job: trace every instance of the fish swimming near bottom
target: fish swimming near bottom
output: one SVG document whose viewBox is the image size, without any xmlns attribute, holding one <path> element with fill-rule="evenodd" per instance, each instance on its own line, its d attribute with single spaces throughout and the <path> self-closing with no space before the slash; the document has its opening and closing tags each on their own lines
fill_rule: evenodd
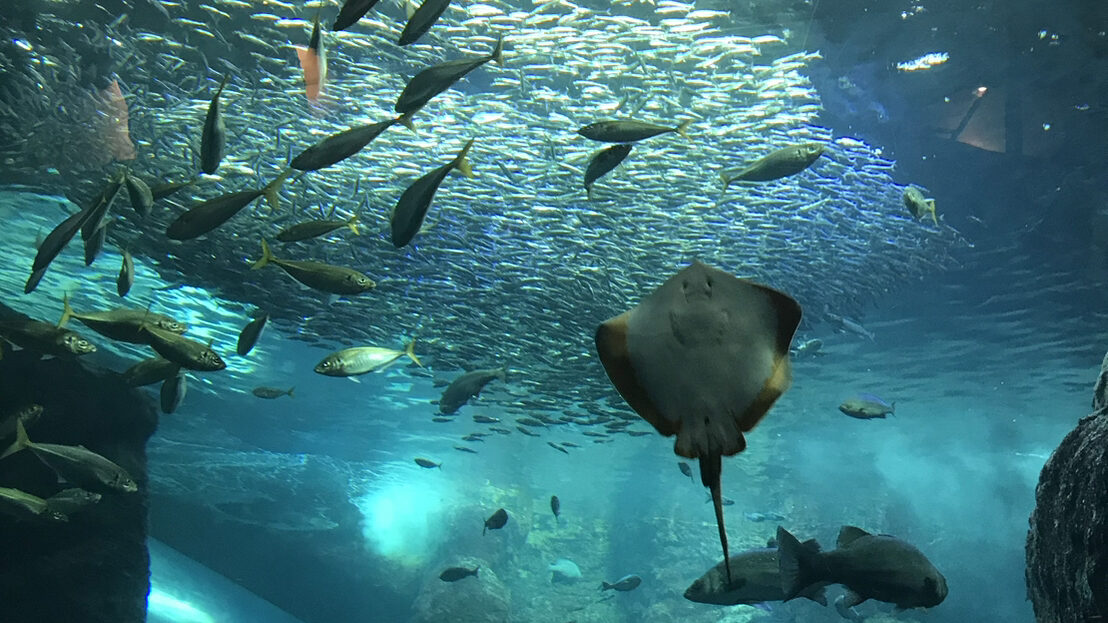
<svg viewBox="0 0 1108 623">
<path fill-rule="evenodd" d="M 561 509 L 560 501 L 557 495 L 553 495 L 550 500 L 550 505 L 552 512 L 556 519 L 556 522 L 560 523 L 560 507 Z"/>
<path fill-rule="evenodd" d="M 489 529 L 502 529 L 506 524 L 509 518 L 505 509 L 500 508 L 484 522 L 483 536 L 487 531 Z"/>
<path fill-rule="evenodd" d="M 732 581 L 728 583 L 725 563 L 720 562 L 691 584 L 683 595 L 687 600 L 699 603 L 722 605 L 754 605 L 772 601 L 783 601 L 785 597 L 779 568 L 778 549 L 774 547 L 747 550 L 730 557 Z M 825 584 L 817 584 L 807 588 L 801 595 L 826 607 L 827 601 L 824 592 Z M 801 546 L 818 551 L 818 544 L 812 539 Z"/>
<path fill-rule="evenodd" d="M 463 567 L 452 567 L 445 570 L 439 576 L 440 580 L 447 582 L 455 582 L 470 576 L 477 577 L 478 575 L 479 566 L 470 569 Z"/>
<path fill-rule="evenodd" d="M 603 581 L 600 587 L 601 591 L 614 590 L 622 592 L 627 592 L 635 589 L 641 584 L 642 578 L 636 574 L 627 575 L 612 583 Z"/>
<path fill-rule="evenodd" d="M 847 400 L 840 404 L 838 408 L 844 414 L 857 419 L 883 419 L 895 413 L 895 403 L 889 403 L 874 394 L 861 394 L 856 397 Z"/>
<path fill-rule="evenodd" d="M 123 468 L 106 458 L 81 446 L 73 446 L 31 442 L 28 437 L 21 421 L 17 421 L 17 439 L 0 457 L 2 459 L 27 448 L 61 478 L 67 482 L 89 490 L 111 490 L 131 493 L 137 491 L 137 484 Z"/>
<path fill-rule="evenodd" d="M 945 578 L 924 554 L 910 544 L 889 535 L 874 535 L 854 526 L 843 526 L 840 531 L 836 550 L 823 552 L 804 546 L 790 533 L 782 527 L 778 527 L 777 536 L 782 586 L 785 592 L 785 601 L 794 598 L 814 584 L 823 583 L 842 583 L 848 590 L 843 607 L 850 608 L 869 599 L 891 603 L 902 609 L 936 606 L 944 600 L 948 591 Z"/>
<path fill-rule="evenodd" d="M 444 391 L 439 401 L 440 412 L 446 414 L 453 414 L 472 398 L 478 395 L 489 382 L 497 378 L 506 383 L 506 367 L 497 369 L 480 369 L 463 374 L 450 383 Z"/>
</svg>

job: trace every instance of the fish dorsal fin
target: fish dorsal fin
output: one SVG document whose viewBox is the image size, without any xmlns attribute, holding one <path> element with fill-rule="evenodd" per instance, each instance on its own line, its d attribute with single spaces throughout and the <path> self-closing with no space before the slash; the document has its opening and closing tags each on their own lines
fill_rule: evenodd
<svg viewBox="0 0 1108 623">
<path fill-rule="evenodd" d="M 843 526 L 840 531 L 838 538 L 837 545 L 840 549 L 849 547 L 853 542 L 860 538 L 867 536 L 871 536 L 869 533 L 859 528 L 852 526 Z"/>
<path fill-rule="evenodd" d="M 817 540 L 813 538 L 806 541 L 800 545 L 805 548 L 812 552 L 817 553 L 821 552 L 821 548 Z"/>
</svg>

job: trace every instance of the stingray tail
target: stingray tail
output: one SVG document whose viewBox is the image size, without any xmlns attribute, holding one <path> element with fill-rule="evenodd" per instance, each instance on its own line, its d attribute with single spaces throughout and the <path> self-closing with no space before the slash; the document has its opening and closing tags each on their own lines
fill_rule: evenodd
<svg viewBox="0 0 1108 623">
<path fill-rule="evenodd" d="M 805 589 L 822 580 L 818 573 L 820 551 L 818 544 L 801 544 L 798 539 L 782 527 L 778 526 L 777 535 L 779 567 L 785 602 L 801 595 Z"/>
<path fill-rule="evenodd" d="M 720 482 L 721 472 L 721 455 L 716 452 L 706 457 L 700 457 L 699 461 L 701 480 L 703 485 L 710 488 L 715 512 L 727 575 L 728 584 L 732 583 L 732 577 L 729 559 L 729 550 L 724 520 Z"/>
</svg>

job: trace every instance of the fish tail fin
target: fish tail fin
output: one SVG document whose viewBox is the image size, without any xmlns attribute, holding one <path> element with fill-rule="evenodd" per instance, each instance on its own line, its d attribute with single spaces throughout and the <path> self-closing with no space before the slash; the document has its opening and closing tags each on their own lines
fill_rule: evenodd
<svg viewBox="0 0 1108 623">
<path fill-rule="evenodd" d="M 421 362 L 414 352 L 415 340 L 416 339 L 412 339 L 405 348 L 405 354 L 415 363 L 422 368 L 426 367 L 421 363 Z"/>
<path fill-rule="evenodd" d="M 355 213 L 347 223 L 346 226 L 351 230 L 354 235 L 361 235 L 358 227 L 359 223 L 359 217 Z"/>
<path fill-rule="evenodd" d="M 465 145 L 455 160 L 455 168 L 466 177 L 472 178 L 474 175 L 470 164 L 466 157 L 472 146 L 474 139 L 470 139 Z"/>
<path fill-rule="evenodd" d="M 720 175 L 720 179 L 723 184 L 723 190 L 726 191 L 729 186 L 732 182 L 734 178 L 728 176 L 725 171 L 721 171 Z"/>
<path fill-rule="evenodd" d="M 931 215 L 935 225 L 939 225 L 935 204 L 935 199 L 928 199 L 927 202 L 930 209 L 930 215 Z"/>
<path fill-rule="evenodd" d="M 480 566 L 476 566 L 473 571 L 473 575 L 476 577 L 478 577 L 478 573 L 480 568 Z"/>
<path fill-rule="evenodd" d="M 818 545 L 805 546 L 783 527 L 779 526 L 777 532 L 779 566 L 781 575 L 782 589 L 786 595 L 784 601 L 790 600 L 800 595 L 806 588 L 819 581 L 815 568 L 819 553 Z"/>
<path fill-rule="evenodd" d="M 586 185 L 586 190 L 587 200 L 591 201 L 592 199 L 592 186 L 591 184 L 587 186 Z"/>
<path fill-rule="evenodd" d="M 275 211 L 279 209 L 279 193 L 285 181 L 292 174 L 293 168 L 286 168 L 280 175 L 264 187 L 263 192 L 270 208 Z"/>
<path fill-rule="evenodd" d="M 228 82 L 231 74 L 225 74 L 215 95 L 213 99 L 220 97 L 221 93 Z"/>
<path fill-rule="evenodd" d="M 413 117 L 419 109 L 418 109 L 402 114 L 396 121 L 414 133 L 416 133 L 416 129 L 415 125 L 412 121 Z"/>
<path fill-rule="evenodd" d="M 499 36 L 492 52 L 490 55 L 491 60 L 495 61 L 499 65 L 503 66 L 503 37 Z"/>
<path fill-rule="evenodd" d="M 273 261 L 274 257 L 266 240 L 261 238 L 262 257 L 253 264 L 251 268 L 252 270 L 256 270 L 262 268 L 272 261 Z"/>
<path fill-rule="evenodd" d="M 17 436 L 15 441 L 0 455 L 0 459 L 5 458 L 22 450 L 31 446 L 31 443 L 28 437 L 21 418 L 16 416 L 16 430 Z"/>
<path fill-rule="evenodd" d="M 890 415 L 895 415 L 896 402 L 894 401 L 893 401 L 890 406 Z"/>
<path fill-rule="evenodd" d="M 608 590 L 612 588 L 612 585 L 606 581 L 602 581 L 602 583 L 600 587 L 600 590 Z"/>
<path fill-rule="evenodd" d="M 288 388 L 286 394 L 291 398 L 295 397 L 294 396 L 294 392 L 295 386 Z"/>
<path fill-rule="evenodd" d="M 675 129 L 676 133 L 685 138 L 691 141 L 691 137 L 687 133 L 687 128 L 692 124 L 693 120 L 687 120 L 680 123 Z"/>
<path fill-rule="evenodd" d="M 74 312 L 69 302 L 68 294 L 67 292 L 63 294 L 63 313 L 57 324 L 57 328 L 63 328 L 73 316 Z"/>
</svg>

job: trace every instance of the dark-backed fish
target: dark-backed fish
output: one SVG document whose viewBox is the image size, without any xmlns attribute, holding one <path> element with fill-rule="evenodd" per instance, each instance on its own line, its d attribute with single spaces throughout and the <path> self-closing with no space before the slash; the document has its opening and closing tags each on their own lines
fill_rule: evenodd
<svg viewBox="0 0 1108 623">
<path fill-rule="evenodd" d="M 63 513 L 52 510 L 44 499 L 14 488 L 0 487 L 0 512 L 18 520 L 29 521 L 67 521 L 67 516 Z"/>
<path fill-rule="evenodd" d="M 133 209 L 143 218 L 147 217 L 151 214 L 153 205 L 155 199 L 151 188 L 141 179 L 130 172 L 125 173 L 125 182 L 127 189 L 130 202 Z"/>
<path fill-rule="evenodd" d="M 436 192 L 447 176 L 452 170 L 456 169 L 467 177 L 473 177 L 472 169 L 466 157 L 474 141 L 470 139 L 454 159 L 449 163 L 439 167 L 420 177 L 403 192 L 393 210 L 391 217 L 391 240 L 395 247 L 400 248 L 408 244 L 419 231 Z"/>
<path fill-rule="evenodd" d="M 678 461 L 678 465 L 680 470 L 682 474 L 688 477 L 695 482 L 695 480 L 691 468 L 689 464 L 683 461 Z"/>
<path fill-rule="evenodd" d="M 189 240 L 200 236 L 217 228 L 261 196 L 265 195 L 272 206 L 278 202 L 278 193 L 285 180 L 291 173 L 291 169 L 287 169 L 275 180 L 262 189 L 228 193 L 201 203 L 191 208 L 177 217 L 166 229 L 166 236 L 173 240 Z"/>
<path fill-rule="evenodd" d="M 471 569 L 460 567 L 452 567 L 445 570 L 439 575 L 441 581 L 448 582 L 455 582 L 471 576 L 476 577 L 478 576 L 479 565 Z"/>
<path fill-rule="evenodd" d="M 286 389 L 264 386 L 254 387 L 252 391 L 254 396 L 265 399 L 275 399 L 287 396 L 291 398 L 294 397 L 294 387 L 290 387 Z"/>
<path fill-rule="evenodd" d="M 728 564 L 720 562 L 691 584 L 685 592 L 684 597 L 692 602 L 719 605 L 756 605 L 771 601 L 783 601 L 785 597 L 779 567 L 778 550 L 775 546 L 745 551 L 730 557 Z M 825 584 L 817 583 L 809 587 L 800 595 L 825 606 L 827 602 L 824 592 Z M 812 539 L 801 546 L 818 551 L 818 544 Z M 729 564 L 733 580 L 728 582 L 726 568 Z"/>
<path fill-rule="evenodd" d="M 200 153 L 201 171 L 206 174 L 214 174 L 224 156 L 225 151 L 226 129 L 220 110 L 219 99 L 222 92 L 229 79 L 229 75 L 225 75 L 219 87 L 210 102 L 206 115 L 202 131 Z"/>
<path fill-rule="evenodd" d="M 491 515 L 484 523 L 483 536 L 489 528 L 495 530 L 503 528 L 506 524 L 508 520 L 508 514 L 505 509 L 500 508 Z"/>
<path fill-rule="evenodd" d="M 122 253 L 121 267 L 116 281 L 117 287 L 117 294 L 121 297 L 125 297 L 128 293 L 134 282 L 134 265 L 132 257 L 128 250 L 123 250 Z"/>
<path fill-rule="evenodd" d="M 181 371 L 178 366 L 177 372 L 162 382 L 159 395 L 161 411 L 166 414 L 172 414 L 179 408 L 183 401 L 187 392 L 187 375 Z"/>
<path fill-rule="evenodd" d="M 857 419 L 873 419 L 878 418 L 883 419 L 895 413 L 895 402 L 890 404 L 874 394 L 863 393 L 840 404 L 838 408 L 844 414 Z"/>
<path fill-rule="evenodd" d="M 397 113 L 414 113 L 437 95 L 445 91 L 471 71 L 490 61 L 495 61 L 502 66 L 503 38 L 498 38 L 490 54 L 477 58 L 461 59 L 444 62 L 424 69 L 414 76 L 405 87 L 395 104 L 394 109 Z"/>
<path fill-rule="evenodd" d="M 814 163 L 824 151 L 824 146 L 819 143 L 803 143 L 776 150 L 754 162 L 754 163 L 734 174 L 725 171 L 720 173 L 725 189 L 732 183 L 737 181 L 752 182 L 760 182 L 776 180 L 796 174 L 806 169 Z"/>
<path fill-rule="evenodd" d="M 437 468 L 441 469 L 441 463 L 437 463 L 428 459 L 420 457 L 414 459 L 415 463 L 421 467 L 430 469 L 433 468 Z"/>
<path fill-rule="evenodd" d="M 398 122 L 410 128 L 412 127 L 411 114 L 406 114 L 399 117 L 368 125 L 359 126 L 331 135 L 300 153 L 289 163 L 291 168 L 302 171 L 315 171 L 337 163 L 359 152 L 383 132 Z"/>
<path fill-rule="evenodd" d="M 926 198 L 920 189 L 914 186 L 909 186 L 905 188 L 902 198 L 905 206 L 909 212 L 917 221 L 927 216 L 931 217 L 935 225 L 938 225 L 935 200 Z"/>
<path fill-rule="evenodd" d="M 280 267 L 291 277 L 307 287 L 334 294 L 345 295 L 360 294 L 372 289 L 376 286 L 375 282 L 365 275 L 353 269 L 311 261 L 299 261 L 278 259 L 273 255 L 266 241 L 261 239 L 262 258 L 253 264 L 252 269 L 257 270 L 271 263 Z"/>
<path fill-rule="evenodd" d="M 630 154 L 633 144 L 628 143 L 614 145 L 599 151 L 590 159 L 584 175 L 584 186 L 587 192 L 587 197 L 591 199 L 591 188 L 596 181 L 611 171 L 623 161 Z"/>
<path fill-rule="evenodd" d="M 450 4 L 450 0 L 425 0 L 409 18 L 398 40 L 398 45 L 404 46 L 416 41 L 431 28 Z"/>
<path fill-rule="evenodd" d="M 413 340 L 402 350 L 388 349 L 379 347 L 367 346 L 344 349 L 331 354 L 324 358 L 315 368 L 315 372 L 329 376 L 343 377 L 359 375 L 386 369 L 400 358 L 406 356 L 413 362 L 421 367 L 424 367 L 414 352 L 415 341 Z"/>
<path fill-rule="evenodd" d="M 302 69 L 305 86 L 306 98 L 313 102 L 318 101 L 326 82 L 327 68 L 325 47 L 323 45 L 319 15 L 318 11 L 313 21 L 313 27 L 308 46 L 304 48 L 296 48 L 297 55 Z"/>
<path fill-rule="evenodd" d="M 24 317 L 0 321 L 0 337 L 15 345 L 35 353 L 65 358 L 86 355 L 97 351 L 95 345 L 73 331 L 55 326 L 51 324 Z"/>
<path fill-rule="evenodd" d="M 380 1 L 378 0 L 345 0 L 332 27 L 332 31 L 342 31 L 356 23 L 371 9 Z"/>
<path fill-rule="evenodd" d="M 746 446 L 745 435 L 764 417 L 777 398 L 787 389 L 790 379 L 789 345 L 801 319 L 801 308 L 791 297 L 765 286 L 734 276 L 696 261 L 646 296 L 636 307 L 601 324 L 595 335 L 596 348 L 608 377 L 629 406 L 664 436 L 677 436 L 673 451 L 680 456 L 699 459 L 701 483 L 711 491 L 725 564 L 729 557 L 720 484 L 721 458 L 742 452 Z"/>
<path fill-rule="evenodd" d="M 225 369 L 226 365 L 219 355 L 207 345 L 183 336 L 148 325 L 144 325 L 142 330 L 146 335 L 147 343 L 160 355 L 166 359 L 175 363 L 186 369 L 200 371 L 216 371 Z"/>
<path fill-rule="evenodd" d="M 183 334 L 187 329 L 186 325 L 167 316 L 145 310 L 121 308 L 105 311 L 80 313 L 73 310 L 69 302 L 68 295 L 63 295 L 63 312 L 57 327 L 65 327 L 71 319 L 75 319 L 97 333 L 116 341 L 141 344 L 149 344 L 149 336 L 142 330 L 148 326 L 175 334 Z"/>
<path fill-rule="evenodd" d="M 125 492 L 137 492 L 137 485 L 125 470 L 108 459 L 83 447 L 31 442 L 28 437 L 21 421 L 17 421 L 17 440 L 0 456 L 0 460 L 27 448 L 61 478 L 67 482 L 85 489 L 96 490 L 103 490 L 107 489 Z"/>
<path fill-rule="evenodd" d="M 623 577 L 611 583 L 603 581 L 600 587 L 601 591 L 612 590 L 623 592 L 634 590 L 642 583 L 642 577 L 632 574 Z"/>
<path fill-rule="evenodd" d="M 124 382 L 133 387 L 145 386 L 164 381 L 176 375 L 180 365 L 159 356 L 146 359 L 133 365 L 122 374 Z"/>
<path fill-rule="evenodd" d="M 102 494 L 78 488 L 69 488 L 56 493 L 45 500 L 48 508 L 52 511 L 68 516 L 98 503 L 102 498 Z"/>
<path fill-rule="evenodd" d="M 311 239 L 331 232 L 344 227 L 349 228 L 354 235 L 359 235 L 358 224 L 358 215 L 353 215 L 349 220 L 311 220 L 298 223 L 284 229 L 275 236 L 276 240 L 283 242 L 293 242 Z"/>
<path fill-rule="evenodd" d="M 560 523 L 560 510 L 561 506 L 560 501 L 557 495 L 552 495 L 550 501 L 550 505 L 552 512 L 556 519 L 556 523 Z"/>
<path fill-rule="evenodd" d="M 497 369 L 481 369 L 472 371 L 459 376 L 447 386 L 439 400 L 439 408 L 441 413 L 448 414 L 454 413 L 472 398 L 480 394 L 486 384 L 497 378 L 506 383 L 506 367 Z"/>
<path fill-rule="evenodd" d="M 668 133 L 677 133 L 684 137 L 689 138 L 686 131 L 692 120 L 685 121 L 676 126 L 670 127 L 632 120 L 607 120 L 593 123 L 580 128 L 577 133 L 586 138 L 597 141 L 615 143 L 629 143 Z"/>
<path fill-rule="evenodd" d="M 255 346 L 268 320 L 268 313 L 264 312 L 259 312 L 240 332 L 236 346 L 236 353 L 240 356 L 246 356 Z"/>
</svg>

